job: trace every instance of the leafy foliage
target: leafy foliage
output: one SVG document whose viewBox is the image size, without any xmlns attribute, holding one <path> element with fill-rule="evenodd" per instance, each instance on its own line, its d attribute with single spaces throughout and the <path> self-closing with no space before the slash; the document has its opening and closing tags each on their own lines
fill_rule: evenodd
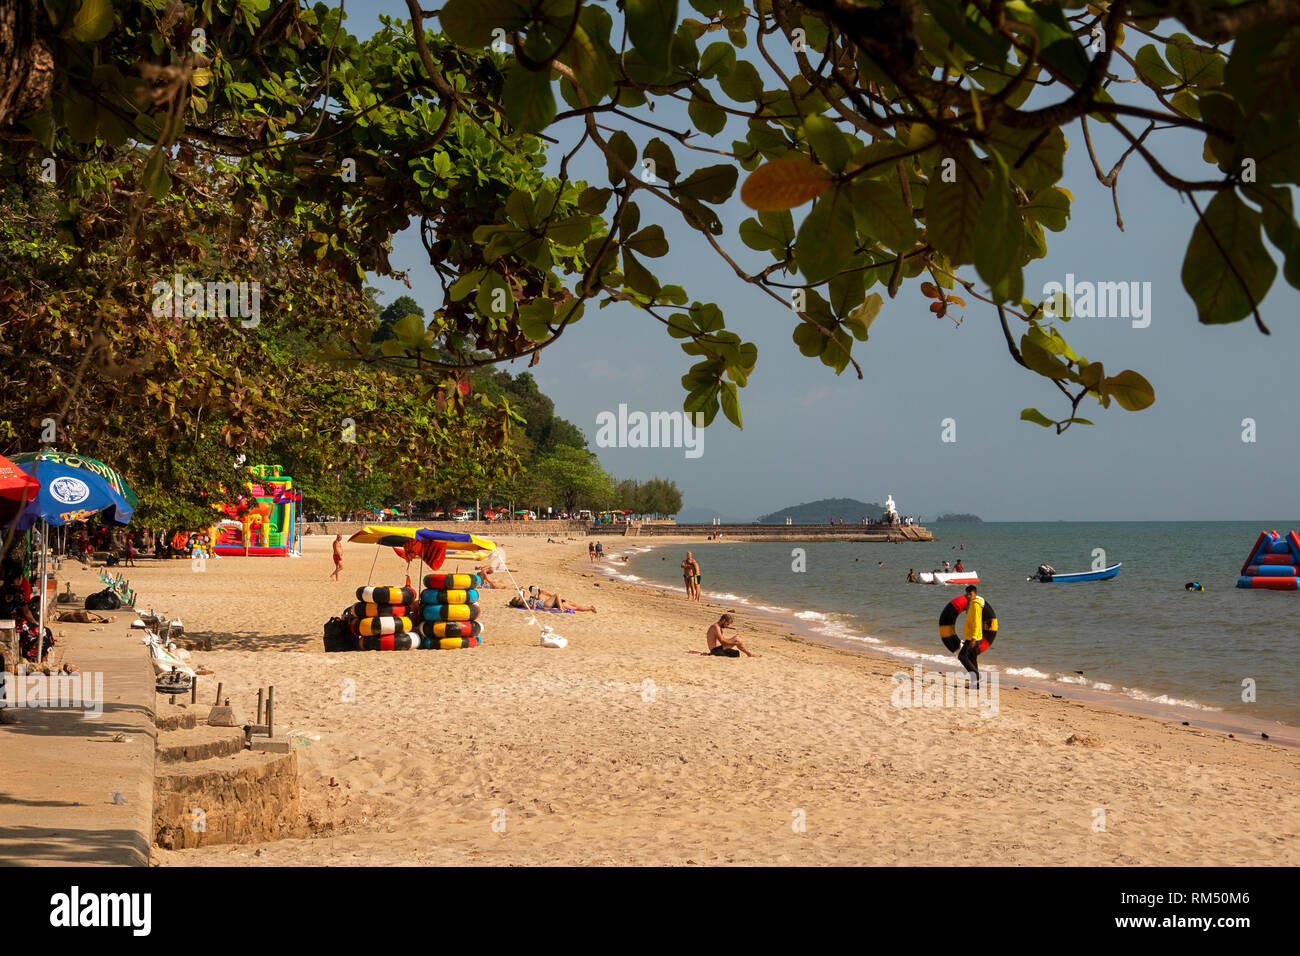
<svg viewBox="0 0 1300 956">
<path fill-rule="evenodd" d="M 21 38 L 0 90 L 3 173 L 34 188 L 40 161 L 54 158 L 63 259 L 114 241 L 123 260 L 163 261 L 175 236 L 210 238 L 211 228 L 173 234 L 151 228 L 153 206 L 191 195 L 193 165 L 231 166 L 226 198 L 237 219 L 256 209 L 283 219 L 279 253 L 333 274 L 359 297 L 367 273 L 389 275 L 391 236 L 414 220 L 446 297 L 424 322 L 400 315 L 372 347 L 372 328 L 350 327 L 311 337 L 322 358 L 348 369 L 377 368 L 436 387 L 503 358 L 536 357 L 583 317 L 588 301 L 630 303 L 663 325 L 694 363 L 682 378 L 685 410 L 742 424 L 738 394 L 756 365 L 757 348 L 728 327 L 717 304 L 697 300 L 651 267 L 684 227 L 698 233 L 731 272 L 793 315 L 792 338 L 801 353 L 837 371 L 863 372 L 853 353 L 888 299 L 922 305 L 947 318 L 952 288 L 995 309 L 1011 356 L 1062 391 L 1069 414 L 1021 416 L 1066 429 L 1086 398 L 1135 410 L 1152 403 L 1155 392 L 1140 374 L 1073 358 L 1056 322 L 1024 287 L 1024 270 L 1068 224 L 1073 194 L 1061 184 L 1067 136 L 1081 132 L 1099 183 L 1114 191 L 1124 163 L 1134 157 L 1195 206 L 1199 221 L 1188 243 L 1182 279 L 1202 322 L 1263 321 L 1259 304 L 1277 279 L 1270 244 L 1289 284 L 1300 285 L 1300 240 L 1289 189 L 1300 177 L 1300 16 L 1291 4 L 1129 0 L 1094 6 L 1079 0 L 751 0 L 450 0 L 430 10 L 407 0 L 410 22 L 389 19 L 365 42 L 344 31 L 339 10 L 291 1 L 31 0 L 5 8 L 11 34 Z M 740 244 L 772 260 L 750 272 L 725 243 L 719 208 L 738 188 L 756 214 L 739 225 Z M 573 182 L 567 168 L 583 152 L 599 153 L 609 184 Z M 1093 147 L 1090 130 L 1104 124 L 1128 145 L 1107 170 Z M 1179 175 L 1188 133 L 1204 141 L 1202 178 Z M 545 136 L 564 154 L 556 178 L 541 172 Z M 112 187 L 114 164 L 138 147 L 139 170 Z M 102 354 L 127 357 L 138 344 L 112 333 Z"/>
</svg>

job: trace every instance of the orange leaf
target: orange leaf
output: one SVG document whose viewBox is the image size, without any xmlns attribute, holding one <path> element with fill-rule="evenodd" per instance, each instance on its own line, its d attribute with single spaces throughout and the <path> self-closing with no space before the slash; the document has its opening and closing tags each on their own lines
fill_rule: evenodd
<svg viewBox="0 0 1300 956">
<path fill-rule="evenodd" d="M 741 189 L 741 199 L 748 207 L 761 211 L 780 211 L 794 208 L 814 199 L 827 189 L 832 182 L 829 172 L 802 156 L 791 156 L 767 162 L 750 174 Z"/>
<path fill-rule="evenodd" d="M 930 310 L 938 316 L 942 317 L 946 311 L 946 304 L 942 302 L 936 301 L 930 306 Z"/>
<path fill-rule="evenodd" d="M 920 287 L 922 292 L 926 297 L 935 298 L 939 298 L 939 292 L 937 286 L 929 282 L 923 282 Z"/>
</svg>

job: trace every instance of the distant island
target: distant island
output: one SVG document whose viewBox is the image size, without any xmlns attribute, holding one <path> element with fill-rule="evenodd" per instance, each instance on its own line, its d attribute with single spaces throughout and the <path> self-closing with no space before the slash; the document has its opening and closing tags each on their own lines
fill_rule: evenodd
<svg viewBox="0 0 1300 956">
<path fill-rule="evenodd" d="M 963 522 L 982 522 L 982 518 L 977 515 L 962 513 L 945 513 L 932 520 L 940 521 Z"/>
<path fill-rule="evenodd" d="M 855 499 L 841 498 L 819 500 L 786 508 L 761 516 L 756 520 L 761 524 L 785 524 L 788 517 L 794 525 L 806 525 L 827 524 L 833 519 L 837 521 L 842 517 L 846 525 L 859 523 L 864 516 L 871 520 L 878 520 L 884 510 L 882 504 L 863 502 Z"/>
</svg>

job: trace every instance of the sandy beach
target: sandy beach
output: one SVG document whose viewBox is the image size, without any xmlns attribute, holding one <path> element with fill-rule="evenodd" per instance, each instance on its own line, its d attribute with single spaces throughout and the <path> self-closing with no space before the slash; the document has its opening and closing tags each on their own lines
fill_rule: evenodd
<svg viewBox="0 0 1300 956">
<path fill-rule="evenodd" d="M 184 618 L 188 638 L 211 638 L 213 649 L 193 656 L 212 671 L 200 693 L 215 694 L 215 680 L 249 713 L 259 687 L 275 686 L 278 731 L 296 735 L 308 837 L 265 844 L 153 852 L 154 865 L 656 864 L 845 864 L 1295 865 L 1299 861 L 1300 751 L 1003 684 L 996 718 L 959 708 L 894 708 L 890 675 L 906 668 L 895 660 L 821 645 L 770 619 L 739 615 L 737 625 L 760 659 L 716 659 L 696 654 L 721 604 L 687 605 L 681 594 L 617 581 L 588 560 L 585 538 L 556 544 L 525 536 L 499 538 L 520 585 L 537 584 L 599 611 L 536 616 L 570 641 L 566 649 L 541 648 L 532 613 L 506 608 L 509 590 L 483 593 L 485 646 L 471 650 L 324 654 L 320 625 L 351 602 L 359 584 L 402 584 L 403 564 L 390 552 L 368 546 L 347 544 L 342 582 L 330 581 L 329 537 L 308 536 L 303 558 L 210 560 L 200 575 L 185 561 L 145 561 L 128 573 L 143 606 Z M 75 659 L 77 625 L 59 625 L 69 634 L 64 652 Z M 607 552 L 616 555 L 621 539 L 605 538 Z M 671 561 L 686 542 L 666 544 Z"/>
</svg>

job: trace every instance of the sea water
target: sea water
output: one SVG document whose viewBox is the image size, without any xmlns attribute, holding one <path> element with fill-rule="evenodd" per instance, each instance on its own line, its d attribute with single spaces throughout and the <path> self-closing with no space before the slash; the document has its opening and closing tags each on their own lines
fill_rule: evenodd
<svg viewBox="0 0 1300 956">
<path fill-rule="evenodd" d="M 938 615 L 961 587 L 906 584 L 907 570 L 930 571 L 958 560 L 980 575 L 979 592 L 997 610 L 998 639 L 980 662 L 998 668 L 1004 683 L 1022 677 L 1124 695 L 1129 698 L 1300 726 L 1300 668 L 1295 668 L 1300 593 L 1236 589 L 1240 568 L 1262 529 L 1300 529 L 1300 519 L 1295 521 L 1171 523 L 935 523 L 930 529 L 938 540 L 930 543 L 772 542 L 714 542 L 686 545 L 667 539 L 642 538 L 615 572 L 649 583 L 683 585 L 679 565 L 689 547 L 700 564 L 705 598 L 735 607 L 742 632 L 747 609 L 799 619 L 815 635 L 916 661 L 952 663 L 938 636 Z M 1025 580 L 1043 562 L 1061 572 L 1088 571 L 1099 562 L 1124 564 L 1116 578 L 1099 582 L 1042 584 Z M 1188 581 L 1200 581 L 1205 592 L 1185 591 Z"/>
</svg>

